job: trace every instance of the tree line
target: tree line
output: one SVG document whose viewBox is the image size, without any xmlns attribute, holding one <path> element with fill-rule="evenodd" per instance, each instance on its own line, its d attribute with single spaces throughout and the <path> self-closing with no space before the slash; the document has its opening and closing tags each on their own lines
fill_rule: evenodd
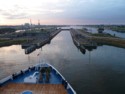
<svg viewBox="0 0 125 94">
<path fill-rule="evenodd" d="M 0 28 L 0 34 L 12 33 L 16 31 L 16 29 L 12 28 Z"/>
</svg>

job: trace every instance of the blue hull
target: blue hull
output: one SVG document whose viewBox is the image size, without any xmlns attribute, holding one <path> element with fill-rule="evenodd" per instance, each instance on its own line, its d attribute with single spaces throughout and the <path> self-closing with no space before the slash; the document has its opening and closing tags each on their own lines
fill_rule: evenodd
<svg viewBox="0 0 125 94">
<path fill-rule="evenodd" d="M 49 64 L 45 63 L 46 64 L 38 64 L 34 66 L 27 68 L 29 69 L 21 70 L 21 71 L 16 73 L 1 80 L 0 81 L 0 87 L 6 86 L 8 83 L 18 83 L 16 84 L 21 83 L 25 83 L 38 84 L 42 84 L 40 85 L 45 84 L 62 84 L 65 88 L 68 94 L 76 94 L 76 93 L 72 87 L 71 86 L 66 80 L 53 66 Z M 42 81 L 39 81 L 40 73 L 40 69 L 41 69 L 44 68 L 51 68 L 50 77 L 48 81 L 45 79 L 47 78 L 45 73 L 42 74 Z"/>
</svg>

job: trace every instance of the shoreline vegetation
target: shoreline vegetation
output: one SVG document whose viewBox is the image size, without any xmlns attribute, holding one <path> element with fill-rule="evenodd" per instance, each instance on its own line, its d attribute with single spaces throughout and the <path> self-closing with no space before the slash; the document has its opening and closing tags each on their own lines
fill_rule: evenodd
<svg viewBox="0 0 125 94">
<path fill-rule="evenodd" d="M 75 30 L 77 29 L 71 29 L 72 34 L 73 33 L 72 37 L 73 35 L 73 39 L 77 40 L 80 44 L 81 45 L 82 45 L 86 46 L 85 41 L 89 42 L 90 43 L 89 47 L 92 47 L 94 42 L 95 44 L 96 42 L 97 46 L 103 45 L 107 45 L 123 48 L 125 48 L 125 39 L 113 36 L 113 35 L 103 33 L 99 34 L 101 33 L 93 34 L 91 33 L 86 31 L 83 29 Z"/>
<path fill-rule="evenodd" d="M 125 33 L 125 26 L 123 25 L 119 25 L 121 26 L 104 26 L 104 28 L 109 29 L 113 31 L 120 32 L 121 33 Z"/>
<path fill-rule="evenodd" d="M 38 30 L 38 28 L 30 30 L 28 30 L 21 32 L 16 33 L 18 32 L 10 32 L 10 30 L 9 30 L 4 33 L 2 33 L 4 32 L 0 33 L 0 47 L 13 45 L 17 44 L 21 44 L 21 45 L 25 44 L 30 46 L 33 45 L 37 45 L 39 43 L 46 42 L 43 40 L 47 40 L 50 41 L 52 37 L 58 33 L 59 31 L 60 33 L 60 29 L 54 28 L 56 27 L 52 28 L 54 27 L 48 28 L 49 27 L 45 28 L 39 28 Z"/>
<path fill-rule="evenodd" d="M 118 32 L 125 33 L 125 27 L 116 27 L 118 28 L 115 27 L 113 28 L 109 28 L 112 30 Z"/>
<path fill-rule="evenodd" d="M 118 47 L 125 48 L 125 39 L 113 36 L 109 34 L 96 34 L 98 35 L 92 34 L 92 40 L 96 42 L 98 44 L 107 45 L 114 46 Z"/>
<path fill-rule="evenodd" d="M 125 25 L 87 25 L 85 26 L 98 28 L 103 27 L 104 29 L 108 29 L 116 32 L 125 33 Z"/>
<path fill-rule="evenodd" d="M 40 45 L 43 41 L 48 40 L 57 33 L 61 31 L 61 29 L 57 29 L 56 27 L 47 27 L 43 28 L 39 28 L 27 29 L 26 31 L 20 32 L 15 32 L 16 29 L 10 28 L 0 28 L 0 47 L 13 45 L 16 44 L 36 44 L 40 43 Z M 78 30 L 73 29 L 76 33 L 74 34 L 77 34 L 77 38 L 83 38 L 83 40 L 89 40 L 94 41 L 98 44 L 107 45 L 117 46 L 118 47 L 125 48 L 125 39 L 120 38 L 107 33 L 99 33 L 93 34 L 89 32 L 88 33 L 86 28 L 82 28 L 84 29 L 76 29 Z M 123 30 L 122 32 L 125 33 L 125 26 L 123 25 L 93 25 L 90 27 L 94 27 L 98 28 L 102 27 L 107 29 L 118 30 L 116 31 L 121 32 L 121 30 Z M 7 31 L 4 32 L 4 30 L 5 30 Z M 3 31 L 1 31 L 2 29 Z M 71 30 L 72 32 L 72 29 Z"/>
<path fill-rule="evenodd" d="M 16 31 L 16 29 L 14 28 L 0 28 L 0 34 L 12 33 Z"/>
<path fill-rule="evenodd" d="M 27 42 L 27 40 L 25 39 L 11 39 L 13 40 L 7 39 L 0 39 L 0 47 L 13 45 L 20 44 Z"/>
</svg>

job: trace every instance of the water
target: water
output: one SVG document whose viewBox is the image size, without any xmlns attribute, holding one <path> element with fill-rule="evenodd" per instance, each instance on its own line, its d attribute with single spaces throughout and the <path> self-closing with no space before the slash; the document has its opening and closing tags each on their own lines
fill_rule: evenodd
<svg viewBox="0 0 125 94">
<path fill-rule="evenodd" d="M 88 32 L 90 32 L 94 34 L 94 33 L 98 33 L 98 29 L 97 31 L 98 28 L 93 27 L 81 26 L 68 26 L 70 27 L 66 26 L 68 27 L 60 27 L 63 29 L 71 29 L 69 28 L 80 29 L 87 28 L 88 30 Z M 116 37 L 125 38 L 125 33 L 118 32 L 106 29 L 102 32 L 107 33 L 108 33 L 114 36 L 115 34 Z"/>
<path fill-rule="evenodd" d="M 26 31 L 24 30 L 16 30 L 15 32 L 17 33 Z"/>
<path fill-rule="evenodd" d="M 125 33 L 122 33 L 110 30 L 106 29 L 102 32 L 107 33 L 108 33 L 114 36 L 114 35 L 121 38 L 125 38 Z M 88 29 L 88 32 L 94 33 L 98 33 L 98 32 L 97 28 L 89 27 L 84 27 Z"/>
<path fill-rule="evenodd" d="M 105 46 L 107 45 L 97 47 L 97 49 L 90 51 L 86 50 L 86 54 L 82 54 L 79 50 L 74 44 L 71 37 L 70 32 L 66 31 L 61 31 L 51 42 L 51 43 L 46 45 L 40 49 L 38 49 L 29 55 L 25 55 L 23 50 L 22 50 L 20 45 L 15 45 L 7 47 L 4 47 L 0 48 L 0 78 L 6 77 L 8 75 L 18 71 L 31 65 L 33 65 L 40 62 L 40 61 L 44 59 L 51 63 L 51 64 L 59 70 L 62 74 L 70 83 L 75 90 L 76 90 L 77 94 L 125 94 L 125 57 L 125 49 L 109 46 Z"/>
</svg>

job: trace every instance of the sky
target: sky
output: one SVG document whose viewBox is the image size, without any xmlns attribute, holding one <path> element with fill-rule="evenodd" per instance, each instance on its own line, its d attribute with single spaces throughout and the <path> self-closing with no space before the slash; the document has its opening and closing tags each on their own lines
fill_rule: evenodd
<svg viewBox="0 0 125 94">
<path fill-rule="evenodd" d="M 50 25 L 75 25 L 102 24 L 125 24 L 125 0 L 1 0 L 0 3 L 0 25 L 18 25 L 31 22 L 30 21 L 30 19 L 32 19 L 32 23 L 37 24 L 39 19 L 41 24 Z"/>
</svg>

